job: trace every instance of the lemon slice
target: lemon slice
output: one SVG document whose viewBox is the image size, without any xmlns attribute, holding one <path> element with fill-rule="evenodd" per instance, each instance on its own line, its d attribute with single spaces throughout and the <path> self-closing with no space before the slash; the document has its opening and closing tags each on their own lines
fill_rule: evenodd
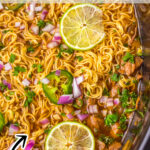
<svg viewBox="0 0 150 150">
<path fill-rule="evenodd" d="M 94 150 L 95 146 L 94 136 L 93 135 L 90 129 L 86 126 L 82 124 L 74 122 L 62 122 L 54 127 L 49 133 L 46 139 L 45 148 L 45 150 Z"/>
<path fill-rule="evenodd" d="M 102 10 L 96 6 L 92 4 L 78 4 L 80 5 L 76 5 L 67 10 L 67 12 L 63 15 L 61 20 L 60 23 L 60 32 L 63 39 L 66 44 L 70 47 L 76 50 L 87 50 L 92 48 L 96 45 L 102 41 L 105 35 L 104 31 L 104 27 L 102 23 Z"/>
</svg>

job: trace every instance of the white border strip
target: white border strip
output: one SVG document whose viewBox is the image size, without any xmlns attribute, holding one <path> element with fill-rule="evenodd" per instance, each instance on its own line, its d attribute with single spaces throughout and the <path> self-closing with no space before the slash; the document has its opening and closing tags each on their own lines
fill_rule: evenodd
<svg viewBox="0 0 150 150">
<path fill-rule="evenodd" d="M 30 2 L 43 3 L 150 3 L 150 0 L 0 0 L 1 3 L 26 3 Z"/>
</svg>

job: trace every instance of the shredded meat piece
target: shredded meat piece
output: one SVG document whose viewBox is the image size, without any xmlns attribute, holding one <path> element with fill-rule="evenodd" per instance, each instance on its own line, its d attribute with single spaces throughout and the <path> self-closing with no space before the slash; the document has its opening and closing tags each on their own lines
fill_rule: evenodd
<svg viewBox="0 0 150 150">
<path fill-rule="evenodd" d="M 143 61 L 144 60 L 139 57 L 135 57 L 135 64 L 136 70 L 138 68 L 142 65 Z"/>
<path fill-rule="evenodd" d="M 133 74 L 137 68 L 139 68 L 143 62 L 143 61 L 144 60 L 139 57 L 135 57 L 135 64 L 129 63 L 131 62 L 127 62 L 123 65 L 125 66 L 122 66 L 123 62 L 122 60 L 121 63 L 121 68 L 119 69 L 119 73 L 128 75 L 128 76 Z"/>
<path fill-rule="evenodd" d="M 118 138 L 119 137 L 116 135 L 121 133 L 121 129 L 120 131 L 119 126 L 120 126 L 119 123 L 115 123 L 115 124 L 111 126 L 111 130 L 110 133 L 114 138 Z"/>
<path fill-rule="evenodd" d="M 118 93 L 117 93 L 119 86 L 120 85 L 116 85 L 114 86 L 113 86 L 110 93 L 111 93 L 111 97 L 113 97 L 117 96 Z"/>
<path fill-rule="evenodd" d="M 109 146 L 109 150 L 119 150 L 121 147 L 121 143 L 117 142 L 115 142 Z"/>
<path fill-rule="evenodd" d="M 104 150 L 105 148 L 105 143 L 101 142 L 100 140 L 96 140 L 96 145 L 98 149 L 96 150 Z"/>
<path fill-rule="evenodd" d="M 124 67 L 125 69 L 126 76 L 127 74 L 128 76 L 134 73 L 135 69 L 135 64 L 133 64 L 129 62 L 127 62 Z"/>
<path fill-rule="evenodd" d="M 100 130 L 103 125 L 104 127 L 104 123 L 103 120 L 98 117 L 94 116 L 95 115 L 90 115 L 87 120 L 87 124 L 91 129 L 92 130 L 94 131 L 95 130 L 93 129 Z"/>
</svg>

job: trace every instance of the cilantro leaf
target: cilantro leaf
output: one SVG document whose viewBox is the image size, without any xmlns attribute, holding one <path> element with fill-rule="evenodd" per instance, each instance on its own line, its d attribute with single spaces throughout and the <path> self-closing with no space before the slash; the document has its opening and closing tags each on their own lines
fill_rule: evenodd
<svg viewBox="0 0 150 150">
<path fill-rule="evenodd" d="M 111 76 L 111 80 L 116 82 L 119 81 L 119 75 L 115 73 Z"/>
<path fill-rule="evenodd" d="M 105 119 L 105 125 L 110 126 L 117 122 L 118 120 L 118 115 L 116 114 L 108 114 Z"/>
<path fill-rule="evenodd" d="M 122 94 L 120 98 L 120 100 L 122 103 L 122 105 L 124 108 L 128 106 L 128 102 L 127 104 L 130 94 L 129 96 L 129 91 L 126 89 L 125 88 L 122 92 Z"/>
<path fill-rule="evenodd" d="M 37 26 L 39 26 L 41 28 L 45 27 L 46 23 L 45 21 L 41 20 L 39 20 L 37 24 Z"/>
<path fill-rule="evenodd" d="M 74 52 L 75 51 L 71 48 L 65 49 L 63 48 L 63 44 L 60 44 L 59 48 L 60 50 L 57 56 L 57 57 L 61 58 L 63 56 L 61 55 L 62 53 L 63 52 L 70 54 L 73 54 Z"/>
<path fill-rule="evenodd" d="M 134 57 L 131 53 L 127 52 L 125 56 L 123 58 L 124 63 L 125 62 L 129 61 L 130 63 L 134 63 Z"/>
<path fill-rule="evenodd" d="M 4 48 L 5 47 L 1 41 L 0 44 L 0 50 Z"/>
<path fill-rule="evenodd" d="M 104 96 L 109 96 L 110 95 L 108 89 L 104 88 L 103 93 Z"/>
<path fill-rule="evenodd" d="M 81 56 L 76 56 L 76 58 L 77 58 L 79 62 L 83 60 L 83 57 Z"/>
<path fill-rule="evenodd" d="M 120 67 L 120 66 L 119 63 L 116 67 L 117 71 Z"/>
<path fill-rule="evenodd" d="M 26 72 L 26 69 L 24 67 L 16 66 L 14 69 L 13 76 L 19 76 L 17 75 L 21 72 Z"/>
<path fill-rule="evenodd" d="M 27 48 L 27 52 L 34 52 L 36 50 L 31 46 Z"/>
<path fill-rule="evenodd" d="M 27 97 L 25 102 L 24 105 L 26 107 L 30 104 L 35 96 L 35 93 L 32 91 L 28 90 L 26 94 L 25 93 L 26 97 Z"/>
<path fill-rule="evenodd" d="M 109 136 L 101 135 L 99 138 L 100 141 L 104 142 L 107 146 L 113 143 L 114 140 L 115 139 Z"/>
<path fill-rule="evenodd" d="M 12 63 L 15 61 L 16 56 L 13 54 L 11 54 L 10 57 L 9 62 Z"/>
<path fill-rule="evenodd" d="M 126 123 L 127 119 L 125 115 L 123 113 L 120 117 L 119 121 L 120 125 L 120 128 L 123 130 L 125 130 L 127 127 Z"/>
<path fill-rule="evenodd" d="M 38 64 L 37 67 L 37 72 L 39 73 L 43 71 L 42 65 L 40 64 Z"/>
</svg>

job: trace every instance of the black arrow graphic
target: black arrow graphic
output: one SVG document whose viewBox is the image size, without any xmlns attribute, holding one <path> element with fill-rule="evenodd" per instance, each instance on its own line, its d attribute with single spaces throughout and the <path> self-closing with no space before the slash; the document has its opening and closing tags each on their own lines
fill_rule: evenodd
<svg viewBox="0 0 150 150">
<path fill-rule="evenodd" d="M 24 149 L 28 138 L 28 135 L 24 134 L 16 134 L 15 136 L 17 139 L 13 145 L 12 145 L 10 150 L 17 150 L 21 144 L 21 148 Z"/>
</svg>

